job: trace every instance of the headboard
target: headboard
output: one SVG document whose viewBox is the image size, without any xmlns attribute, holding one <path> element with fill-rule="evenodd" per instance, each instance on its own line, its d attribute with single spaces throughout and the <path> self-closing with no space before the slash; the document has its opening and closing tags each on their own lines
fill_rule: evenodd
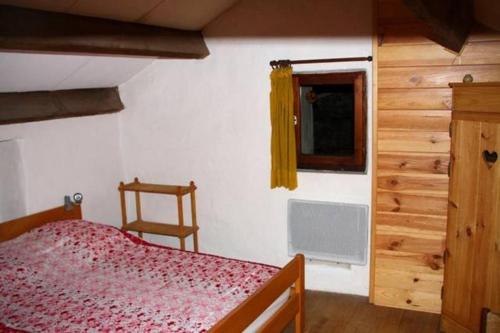
<svg viewBox="0 0 500 333">
<path fill-rule="evenodd" d="M 64 206 L 58 207 L 48 210 L 0 223 L 0 242 L 2 242 L 16 237 L 28 231 L 50 222 L 69 219 L 82 219 L 81 205 L 74 205 L 70 211 L 65 210 Z"/>
</svg>

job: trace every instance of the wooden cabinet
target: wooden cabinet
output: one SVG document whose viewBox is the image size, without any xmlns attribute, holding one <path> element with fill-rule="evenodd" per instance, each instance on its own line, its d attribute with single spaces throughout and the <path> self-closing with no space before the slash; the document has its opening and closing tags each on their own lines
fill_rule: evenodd
<svg viewBox="0 0 500 333">
<path fill-rule="evenodd" d="M 444 254 L 445 262 L 445 269 L 442 312 L 442 330 L 446 332 L 481 332 L 482 314 L 484 308 L 500 314 L 500 156 L 500 83 L 471 83 L 469 84 L 451 84 L 453 95 L 452 123 L 450 128 L 451 146 L 450 176 L 446 249 Z"/>
</svg>

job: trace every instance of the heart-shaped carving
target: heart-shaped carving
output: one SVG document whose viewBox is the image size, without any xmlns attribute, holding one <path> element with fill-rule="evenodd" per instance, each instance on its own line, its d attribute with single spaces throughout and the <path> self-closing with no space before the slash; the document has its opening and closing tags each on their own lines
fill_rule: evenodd
<svg viewBox="0 0 500 333">
<path fill-rule="evenodd" d="M 487 163 L 492 164 L 496 162 L 498 158 L 498 155 L 496 151 L 490 152 L 488 150 L 484 150 L 483 153 L 483 157 L 484 159 Z"/>
</svg>

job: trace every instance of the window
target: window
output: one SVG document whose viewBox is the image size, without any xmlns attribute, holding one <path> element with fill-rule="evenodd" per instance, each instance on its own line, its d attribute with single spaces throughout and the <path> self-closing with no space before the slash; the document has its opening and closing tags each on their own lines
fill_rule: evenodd
<svg viewBox="0 0 500 333">
<path fill-rule="evenodd" d="M 364 172 L 366 165 L 366 102 L 365 85 L 366 77 L 365 72 L 340 72 L 338 73 L 312 74 L 294 74 L 293 78 L 294 86 L 294 108 L 296 124 L 297 168 L 302 169 L 348 171 Z"/>
</svg>

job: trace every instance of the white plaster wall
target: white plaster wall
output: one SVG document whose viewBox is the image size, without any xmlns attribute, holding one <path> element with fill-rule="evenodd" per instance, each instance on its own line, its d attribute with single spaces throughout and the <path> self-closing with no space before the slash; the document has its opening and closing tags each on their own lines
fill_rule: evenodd
<svg viewBox="0 0 500 333">
<path fill-rule="evenodd" d="M 159 60 L 119 88 L 127 110 L 120 115 L 125 174 L 129 181 L 135 176 L 150 182 L 187 184 L 193 178 L 198 186 L 197 196 L 201 251 L 283 266 L 290 259 L 287 255 L 286 207 L 288 198 L 370 204 L 371 174 L 299 173 L 299 188 L 295 191 L 269 189 L 270 172 L 269 61 L 276 59 L 297 59 L 363 56 L 371 54 L 371 25 L 370 0 L 331 1 L 277 0 L 269 2 L 262 0 L 244 0 L 222 16 L 205 30 L 206 40 L 212 55 L 203 60 Z M 306 288 L 368 295 L 369 266 L 353 266 L 349 269 L 323 263 L 308 263 L 306 267 Z M 295 71 L 323 71 L 353 69 L 366 69 L 368 76 L 368 128 L 371 129 L 371 63 L 343 63 L 294 66 Z M 174 199 L 146 197 L 144 201 L 143 214 L 149 219 L 176 218 Z M 294 11 L 278 11 L 265 4 L 292 6 Z M 287 37 L 273 37 L 272 29 Z M 250 34 L 252 24 L 256 32 L 255 37 Z M 371 133 L 368 133 L 368 147 L 371 147 Z M 166 244 L 178 244 L 169 240 Z"/>
<path fill-rule="evenodd" d="M 93 221 L 116 225 L 120 224 L 120 217 L 119 198 L 117 188 L 119 182 L 123 177 L 123 173 L 119 141 L 119 124 L 117 114 L 105 115 L 54 120 L 11 125 L 0 125 L 0 140 L 13 139 L 19 139 L 22 143 L 22 152 L 24 163 L 27 211 L 32 213 L 62 205 L 64 195 L 82 191 L 84 196 L 83 211 L 84 218 Z M 4 182 L 1 186 L 9 186 Z"/>
<path fill-rule="evenodd" d="M 0 140 L 0 213 L 0 221 L 10 220 L 18 217 L 26 215 L 26 202 L 25 183 L 24 166 L 21 147 L 22 143 L 20 140 Z"/>
</svg>

